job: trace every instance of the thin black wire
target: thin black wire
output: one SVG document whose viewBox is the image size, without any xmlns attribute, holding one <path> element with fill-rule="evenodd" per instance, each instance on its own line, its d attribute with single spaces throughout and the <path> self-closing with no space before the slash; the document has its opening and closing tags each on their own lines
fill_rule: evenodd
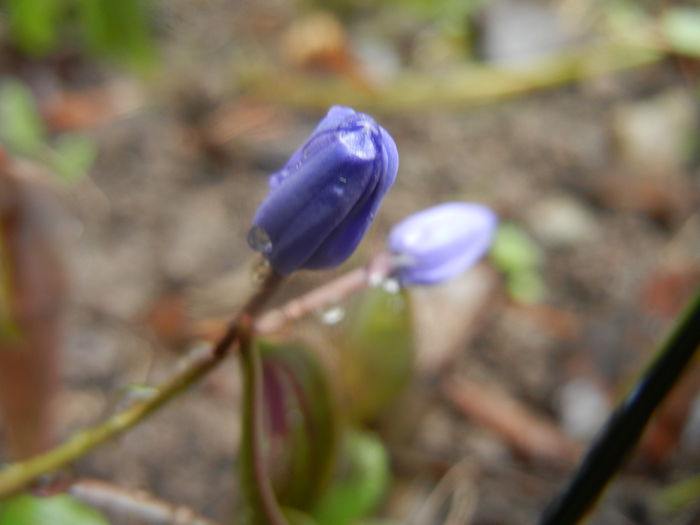
<svg viewBox="0 0 700 525">
<path fill-rule="evenodd" d="M 656 358 L 634 389 L 612 414 L 603 430 L 591 446 L 567 485 L 560 494 L 550 502 L 539 521 L 539 525 L 574 525 L 591 509 L 610 480 L 620 468 L 637 442 L 655 410 L 678 380 L 700 345 L 700 288 L 678 323 L 660 348 Z"/>
</svg>

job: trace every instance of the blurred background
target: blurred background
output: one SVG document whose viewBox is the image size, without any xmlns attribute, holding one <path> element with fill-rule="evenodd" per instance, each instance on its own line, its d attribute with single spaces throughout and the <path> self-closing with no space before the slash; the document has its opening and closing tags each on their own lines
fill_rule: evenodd
<svg viewBox="0 0 700 525">
<path fill-rule="evenodd" d="M 393 523 L 519 524 L 533 522 L 572 470 L 581 451 L 652 356 L 652 349 L 700 281 L 700 179 L 699 112 L 700 7 L 694 1 L 510 0 L 260 0 L 0 0 L 0 195 L 4 242 L 0 245 L 0 340 L 6 346 L 30 344 L 43 350 L 26 359 L 0 358 L 0 394 L 7 419 L 34 406 L 42 436 L 24 450 L 0 422 L 0 461 L 30 455 L 119 409 L 168 372 L 187 349 L 214 336 L 254 284 L 255 257 L 244 241 L 253 212 L 267 191 L 266 175 L 279 169 L 333 103 L 369 112 L 395 137 L 401 160 L 398 178 L 361 249 L 342 269 L 357 267 L 383 247 L 390 226 L 415 211 L 448 200 L 478 201 L 494 208 L 503 222 L 489 260 L 445 286 L 411 290 L 416 361 L 408 388 L 362 421 L 382 437 L 392 479 L 371 514 Z M 240 390 L 237 366 L 232 358 L 190 392 L 134 430 L 76 463 L 75 472 L 158 494 L 224 523 L 239 506 L 235 476 Z M 590 524 L 700 524 L 700 370 L 696 364 L 659 413 L 627 469 L 610 488 Z M 305 321 L 290 335 L 328 355 L 339 349 L 331 334 L 346 322 L 342 305 Z M 340 271 L 295 276 L 280 297 L 290 297 L 332 277 Z M 368 374 L 363 380 L 381 385 L 386 376 Z M 39 335 L 21 343 L 20 331 Z"/>
</svg>

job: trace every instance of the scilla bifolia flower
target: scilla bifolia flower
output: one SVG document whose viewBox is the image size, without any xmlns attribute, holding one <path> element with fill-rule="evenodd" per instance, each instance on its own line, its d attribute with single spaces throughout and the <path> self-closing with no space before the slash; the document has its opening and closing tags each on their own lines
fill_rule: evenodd
<svg viewBox="0 0 700 525">
<path fill-rule="evenodd" d="M 369 116 L 346 107 L 333 106 L 302 147 L 292 156 L 283 169 L 270 177 L 270 192 L 255 214 L 247 240 L 252 248 L 263 253 L 277 273 L 285 275 L 302 268 L 319 269 L 337 266 L 347 259 L 356 248 L 373 220 L 383 198 L 395 179 L 398 167 L 398 155 L 395 144 L 390 135 Z"/>
<path fill-rule="evenodd" d="M 422 284 L 435 284 L 457 275 L 475 264 L 486 252 L 491 245 L 497 224 L 497 217 L 488 207 L 478 204 L 453 202 L 438 205 L 412 215 L 395 225 L 389 235 L 388 243 L 390 251 L 397 256 L 398 276 L 403 285 Z"/>
</svg>

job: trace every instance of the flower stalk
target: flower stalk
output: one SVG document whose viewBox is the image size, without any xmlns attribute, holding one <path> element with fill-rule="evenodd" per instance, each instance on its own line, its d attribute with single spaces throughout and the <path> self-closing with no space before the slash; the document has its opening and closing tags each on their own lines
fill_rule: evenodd
<svg viewBox="0 0 700 525">
<path fill-rule="evenodd" d="M 245 327 L 241 332 L 239 340 L 241 364 L 243 372 L 244 393 L 242 407 L 242 435 L 241 454 L 242 462 L 241 471 L 244 489 L 248 491 L 245 499 L 249 508 L 250 523 L 264 523 L 270 525 L 288 525 L 277 502 L 268 472 L 269 472 L 263 448 L 265 444 L 264 427 L 264 408 L 262 366 L 259 351 L 253 343 L 251 327 Z"/>
<path fill-rule="evenodd" d="M 179 369 L 153 390 L 151 395 L 138 401 L 94 427 L 78 432 L 62 444 L 44 453 L 19 463 L 9 464 L 0 470 L 0 498 L 8 496 L 26 487 L 39 477 L 63 468 L 107 441 L 135 426 L 206 375 L 220 364 L 231 348 L 239 339 L 242 327 L 249 327 L 264 305 L 281 283 L 283 278 L 274 272 L 270 272 L 257 291 L 243 307 L 230 324 L 226 332 L 211 349 L 193 354 Z"/>
</svg>

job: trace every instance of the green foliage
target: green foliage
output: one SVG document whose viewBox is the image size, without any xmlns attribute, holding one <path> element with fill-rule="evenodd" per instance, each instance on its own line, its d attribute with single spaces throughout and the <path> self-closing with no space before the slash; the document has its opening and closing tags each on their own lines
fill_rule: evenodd
<svg viewBox="0 0 700 525">
<path fill-rule="evenodd" d="M 314 0 L 312 3 L 320 7 L 333 10 L 341 14 L 346 14 L 364 10 L 369 7 L 387 7 L 415 14 L 425 19 L 440 21 L 441 20 L 452 20 L 456 18 L 458 22 L 465 23 L 467 17 L 480 7 L 492 0 L 383 0 L 379 2 L 374 2 L 370 0 Z"/>
<path fill-rule="evenodd" d="M 694 503 L 700 500 L 700 475 L 685 479 L 666 488 L 661 493 L 661 501 L 666 508 L 672 511 L 678 510 Z"/>
<path fill-rule="evenodd" d="M 84 176 L 92 165 L 96 157 L 96 151 L 94 145 L 87 137 L 77 134 L 63 134 L 57 137 L 54 147 L 54 153 L 49 160 L 49 165 L 61 179 L 68 183 L 76 182 Z"/>
<path fill-rule="evenodd" d="M 684 54 L 696 57 L 700 57 L 700 8 L 687 6 L 678 6 L 667 9 L 664 13 L 661 19 L 661 31 L 664 37 L 666 43 L 673 51 Z"/>
<path fill-rule="evenodd" d="M 468 18 L 472 15 L 479 9 L 492 0 L 441 0 L 437 1 L 433 0 L 387 0 L 384 2 L 392 6 L 404 8 L 426 19 L 438 21 L 450 21 L 466 25 Z"/>
<path fill-rule="evenodd" d="M 119 59 L 128 65 L 140 69 L 146 68 L 153 64 L 154 54 L 145 1 L 140 0 L 77 0 L 78 11 L 86 46 L 88 50 L 95 54 Z"/>
<path fill-rule="evenodd" d="M 29 158 L 42 163 L 66 183 L 76 182 L 88 172 L 96 157 L 96 151 L 92 142 L 86 136 L 75 134 L 62 134 L 57 136 L 54 141 L 50 141 L 31 91 L 22 82 L 8 77 L 0 85 L 0 140 L 12 154 Z"/>
<path fill-rule="evenodd" d="M 146 69 L 154 64 L 155 50 L 150 25 L 148 9 L 149 3 L 145 0 L 3 0 L 9 23 L 11 41 L 21 50 L 31 55 L 43 56 L 58 50 L 61 45 L 71 41 L 76 32 L 83 36 L 79 43 L 87 53 L 116 60 L 130 67 L 138 69 Z"/>
<path fill-rule="evenodd" d="M 312 513 L 320 525 L 348 525 L 364 517 L 377 507 L 390 482 L 389 456 L 381 440 L 372 433 L 356 431 L 348 432 L 344 440 L 342 458 L 338 477 L 325 493 Z"/>
<path fill-rule="evenodd" d="M 26 156 L 38 155 L 44 147 L 46 135 L 42 121 L 31 92 L 20 81 L 13 79 L 5 79 L 0 86 L 0 140 L 15 154 Z"/>
<path fill-rule="evenodd" d="M 274 344 L 258 341 L 257 346 L 260 353 L 264 397 L 265 431 L 265 456 L 270 469 L 269 473 L 276 496 L 281 505 L 304 511 L 311 508 L 328 482 L 335 464 L 338 426 L 337 413 L 325 371 L 311 352 L 296 344 Z M 244 462 L 251 462 L 252 458 L 241 457 Z"/>
<path fill-rule="evenodd" d="M 4 0 L 10 23 L 10 37 L 20 48 L 32 55 L 40 55 L 49 51 L 55 46 L 57 38 L 57 26 L 61 12 L 63 2 L 54 0 Z"/>
<path fill-rule="evenodd" d="M 98 511 L 79 502 L 70 496 L 63 494 L 45 498 L 38 498 L 25 493 L 0 502 L 0 525 L 109 525 L 107 519 Z"/>
<path fill-rule="evenodd" d="M 406 296 L 402 293 L 390 293 L 380 288 L 371 288 L 362 295 L 360 302 L 349 307 L 347 317 L 347 333 L 343 334 L 339 353 L 341 361 L 340 371 L 342 378 L 344 393 L 348 399 L 347 413 L 353 420 L 362 422 L 374 419 L 392 403 L 404 391 L 412 376 L 414 357 L 411 318 Z"/>
<path fill-rule="evenodd" d="M 286 507 L 282 509 L 284 517 L 287 521 L 288 525 L 318 525 L 316 521 L 312 517 L 305 513 L 293 508 Z"/>
<path fill-rule="evenodd" d="M 504 274 L 509 293 L 514 300 L 527 303 L 540 301 L 544 293 L 544 284 L 539 273 L 539 269 L 543 256 L 541 251 L 524 231 L 512 223 L 504 223 L 499 226 L 490 254 L 493 261 Z"/>
</svg>

